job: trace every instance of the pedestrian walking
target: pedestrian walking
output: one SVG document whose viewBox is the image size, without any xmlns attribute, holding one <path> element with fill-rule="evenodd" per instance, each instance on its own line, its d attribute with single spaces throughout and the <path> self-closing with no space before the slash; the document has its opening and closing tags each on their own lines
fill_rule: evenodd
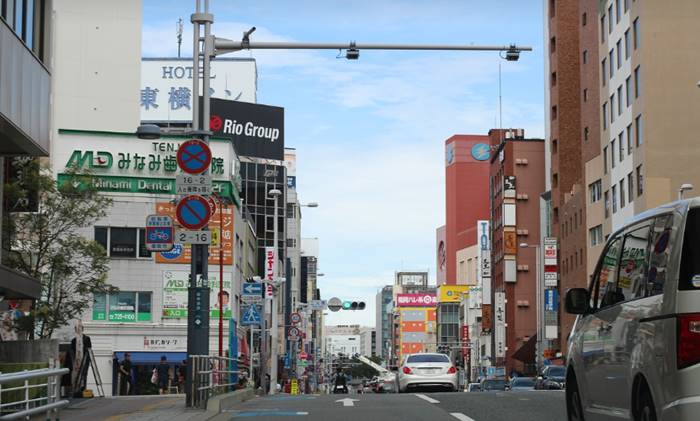
<svg viewBox="0 0 700 421">
<path fill-rule="evenodd" d="M 126 395 L 133 394 L 133 386 L 131 380 L 131 376 L 132 364 L 129 353 L 124 353 L 124 359 L 119 365 L 120 388 L 119 393 L 121 395 Z"/>
<path fill-rule="evenodd" d="M 167 358 L 164 354 L 160 359 L 160 363 L 157 367 L 158 384 L 159 392 L 162 395 L 168 393 L 169 375 L 169 366 L 167 362 Z"/>
</svg>

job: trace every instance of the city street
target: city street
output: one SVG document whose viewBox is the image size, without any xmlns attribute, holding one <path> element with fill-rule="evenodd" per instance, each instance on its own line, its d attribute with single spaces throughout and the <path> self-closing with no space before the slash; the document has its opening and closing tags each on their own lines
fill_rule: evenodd
<svg viewBox="0 0 700 421">
<path fill-rule="evenodd" d="M 531 392 L 475 393 L 431 393 L 342 395 L 312 395 L 292 396 L 286 395 L 254 399 L 243 404 L 235 411 L 230 412 L 232 419 L 253 417 L 260 420 L 273 420 L 281 416 L 300 417 L 308 421 L 341 420 L 369 420 L 396 421 L 413 420 L 442 421 L 454 420 L 471 421 L 506 421 L 517 420 L 558 421 L 565 419 L 564 393 L 557 391 L 533 391 Z"/>
</svg>

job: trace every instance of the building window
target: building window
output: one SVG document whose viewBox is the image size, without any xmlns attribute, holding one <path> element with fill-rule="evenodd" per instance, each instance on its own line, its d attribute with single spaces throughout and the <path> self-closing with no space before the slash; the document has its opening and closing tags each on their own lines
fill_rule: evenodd
<svg viewBox="0 0 700 421">
<path fill-rule="evenodd" d="M 634 79 L 635 98 L 639 98 L 641 94 L 640 88 L 641 86 L 641 75 L 640 66 L 637 66 L 634 71 Z"/>
<path fill-rule="evenodd" d="M 587 24 L 587 13 L 584 12 L 582 15 L 582 26 L 586 26 Z"/>
<path fill-rule="evenodd" d="M 609 71 L 609 75 L 610 79 L 612 79 L 614 75 L 615 71 L 614 50 L 614 49 L 610 49 L 608 57 Z"/>
<path fill-rule="evenodd" d="M 611 168 L 615 168 L 616 164 L 615 155 L 616 143 L 616 139 L 612 139 L 610 145 L 610 156 Z"/>
<path fill-rule="evenodd" d="M 617 90 L 617 94 L 618 96 L 617 100 L 618 100 L 617 104 L 618 110 L 618 115 L 620 115 L 622 114 L 623 106 L 623 98 L 622 85 L 620 85 Z"/>
<path fill-rule="evenodd" d="M 602 225 L 598 225 L 588 230 L 588 236 L 590 237 L 591 241 L 591 247 L 594 247 L 603 242 L 603 227 Z"/>
<path fill-rule="evenodd" d="M 550 53 L 554 53 L 556 50 L 556 37 L 551 37 L 550 40 Z"/>
<path fill-rule="evenodd" d="M 606 85 L 607 77 L 607 58 L 603 58 L 603 59 L 601 63 L 601 69 L 602 85 L 604 86 Z"/>
<path fill-rule="evenodd" d="M 584 50 L 582 54 L 582 58 L 583 64 L 586 64 L 587 62 L 587 50 Z"/>
<path fill-rule="evenodd" d="M 610 34 L 613 30 L 613 5 L 611 4 L 608 9 L 608 31 Z"/>
<path fill-rule="evenodd" d="M 95 241 L 102 245 L 106 249 L 108 257 L 119 258 L 151 258 L 151 252 L 146 249 L 145 238 L 145 228 L 100 227 L 95 227 L 94 231 Z"/>
<path fill-rule="evenodd" d="M 642 117 L 640 113 L 635 119 L 635 124 L 636 142 L 636 146 L 639 147 L 642 143 L 643 145 L 643 136 Z"/>
<path fill-rule="evenodd" d="M 626 106 L 629 107 L 631 104 L 631 77 L 627 77 L 625 83 L 626 102 Z"/>
<path fill-rule="evenodd" d="M 99 293 L 94 294 L 94 298 L 92 310 L 92 321 L 98 321 L 122 323 L 143 322 L 150 322 L 152 319 L 152 292 L 137 292 L 119 291 L 121 292 L 110 294 Z"/>
<path fill-rule="evenodd" d="M 620 195 L 620 207 L 621 209 L 624 208 L 625 204 L 625 194 L 624 179 L 625 178 L 621 179 L 619 183 Z"/>
<path fill-rule="evenodd" d="M 624 11 L 625 13 L 628 12 L 629 8 L 629 0 L 624 0 Z"/>
<path fill-rule="evenodd" d="M 603 126 L 603 130 L 606 130 L 607 128 L 607 102 L 605 102 L 602 107 L 602 114 Z"/>
<path fill-rule="evenodd" d="M 590 203 L 594 203 L 598 202 L 601 198 L 602 192 L 602 181 L 599 179 L 589 185 Z"/>
<path fill-rule="evenodd" d="M 640 165 L 636 168 L 637 190 L 637 197 L 641 196 L 643 193 L 643 182 L 642 165 Z"/>
<path fill-rule="evenodd" d="M 295 248 L 296 246 L 296 239 L 294 238 L 289 238 L 286 240 L 286 244 L 288 248 Z"/>
<path fill-rule="evenodd" d="M 603 150 L 603 158 L 604 170 L 604 174 L 607 174 L 608 172 L 608 148 L 606 145 Z"/>
<path fill-rule="evenodd" d="M 610 202 L 609 191 L 606 191 L 604 194 L 604 214 L 606 219 L 609 218 L 610 212 Z"/>
<path fill-rule="evenodd" d="M 610 97 L 610 121 L 611 125 L 614 121 L 615 119 L 615 93 L 613 93 Z"/>
<path fill-rule="evenodd" d="M 558 174 L 556 173 L 552 175 L 552 187 L 554 188 L 558 187 Z"/>
<path fill-rule="evenodd" d="M 633 23 L 633 33 L 634 41 L 633 39 L 634 49 L 637 50 L 640 46 L 640 35 L 639 18 L 636 18 Z"/>
<path fill-rule="evenodd" d="M 612 210 L 613 214 L 617 212 L 617 185 L 613 184 L 611 190 Z"/>
<path fill-rule="evenodd" d="M 552 139 L 552 153 L 556 153 L 555 154 L 558 152 L 558 142 L 555 138 L 553 141 Z"/>
<path fill-rule="evenodd" d="M 552 106 L 551 109 L 551 118 L 552 120 L 556 120 L 557 118 L 557 106 Z"/>
<path fill-rule="evenodd" d="M 634 197 L 634 189 L 633 174 L 631 171 L 627 176 L 627 180 L 628 200 L 630 202 L 632 202 Z"/>
<path fill-rule="evenodd" d="M 583 101 L 586 102 L 587 102 L 588 96 L 588 91 L 585 87 L 583 90 Z"/>
<path fill-rule="evenodd" d="M 628 154 L 629 156 L 632 152 L 632 141 L 633 137 L 632 130 L 632 126 L 631 124 L 627 126 L 627 138 Z"/>
<path fill-rule="evenodd" d="M 600 32 L 601 43 L 605 43 L 605 38 L 606 30 L 605 32 L 606 22 L 606 16 L 607 15 L 603 14 L 600 19 L 600 24 L 601 34 Z"/>
<path fill-rule="evenodd" d="M 549 14 L 550 18 L 553 18 L 555 15 L 555 7 L 556 1 L 554 0 L 550 0 L 549 3 Z"/>
<path fill-rule="evenodd" d="M 618 142 L 619 146 L 618 157 L 619 161 L 622 162 L 624 158 L 624 131 L 623 131 L 619 133 Z"/>
<path fill-rule="evenodd" d="M 616 19 L 616 23 L 619 23 L 621 18 L 621 9 L 620 0 L 615 0 L 615 5 Z"/>
<path fill-rule="evenodd" d="M 552 72 L 551 75 L 551 86 L 556 86 L 557 82 L 557 76 L 556 72 Z"/>
<path fill-rule="evenodd" d="M 584 141 L 588 141 L 589 137 L 589 127 L 586 126 L 584 129 Z"/>
<path fill-rule="evenodd" d="M 295 218 L 296 214 L 296 204 L 294 203 L 287 203 L 286 213 L 286 217 L 289 219 L 291 219 Z"/>
<path fill-rule="evenodd" d="M 624 35 L 625 43 L 625 59 L 629 59 L 631 55 L 631 42 L 630 33 L 629 29 L 627 30 L 626 30 Z"/>
<path fill-rule="evenodd" d="M 622 64 L 622 52 L 621 39 L 617 41 L 616 48 L 617 67 L 619 70 Z"/>
</svg>

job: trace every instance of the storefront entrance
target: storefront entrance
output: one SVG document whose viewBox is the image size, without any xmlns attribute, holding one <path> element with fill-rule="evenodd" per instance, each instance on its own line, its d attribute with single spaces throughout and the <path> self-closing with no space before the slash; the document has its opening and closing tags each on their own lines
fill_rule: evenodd
<svg viewBox="0 0 700 421">
<path fill-rule="evenodd" d="M 150 383 L 154 368 L 159 365 L 162 356 L 166 357 L 169 368 L 168 373 L 169 375 L 167 392 L 171 394 L 176 393 L 184 393 L 184 379 L 185 363 L 187 356 L 186 352 L 139 352 L 122 351 L 113 353 L 113 369 L 112 394 L 115 396 L 126 394 L 133 395 L 156 395 L 160 393 L 157 384 Z M 124 385 L 121 384 L 124 377 L 119 376 L 119 368 L 124 359 L 124 353 L 129 353 L 132 367 L 130 371 L 130 384 Z"/>
</svg>

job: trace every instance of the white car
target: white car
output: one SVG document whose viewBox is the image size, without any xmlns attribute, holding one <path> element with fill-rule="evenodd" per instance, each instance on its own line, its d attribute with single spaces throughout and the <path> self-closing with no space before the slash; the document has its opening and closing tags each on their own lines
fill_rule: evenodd
<svg viewBox="0 0 700 421">
<path fill-rule="evenodd" d="M 566 397 L 568 421 L 624 420 L 645 421 L 687 421 L 700 419 L 700 198 L 677 202 L 647 211 L 637 216 L 623 228 L 613 233 L 604 248 L 588 289 L 575 288 L 566 292 L 565 307 L 568 312 L 579 315 L 569 338 L 566 380 Z"/>
<path fill-rule="evenodd" d="M 445 387 L 452 391 L 456 391 L 458 386 L 458 379 L 457 370 L 447 355 L 438 353 L 421 353 L 419 354 L 410 354 L 404 357 L 403 362 L 399 370 L 398 376 L 399 380 L 399 390 L 402 394 L 410 388 L 420 386 L 432 386 Z"/>
</svg>

